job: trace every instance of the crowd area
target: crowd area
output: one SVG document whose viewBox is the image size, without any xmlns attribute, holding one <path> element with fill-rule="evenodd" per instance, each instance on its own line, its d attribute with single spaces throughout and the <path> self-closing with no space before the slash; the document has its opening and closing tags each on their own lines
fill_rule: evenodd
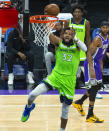
<svg viewBox="0 0 109 131">
<path fill-rule="evenodd" d="M 19 25 L 18 29 L 13 29 L 15 28 L 9 29 L 7 30 L 5 34 L 6 34 L 5 42 L 7 46 L 6 53 L 6 61 L 8 69 L 8 77 L 10 78 L 8 82 L 9 84 L 13 84 L 13 82 L 12 82 L 14 78 L 12 71 L 13 71 L 13 66 L 16 61 L 15 61 L 17 57 L 17 62 L 20 57 L 21 61 L 27 61 L 29 73 L 29 76 L 27 75 L 29 83 L 34 83 L 32 78 L 33 74 L 34 73 L 30 73 L 33 72 L 34 64 L 34 54 L 32 54 L 32 50 L 31 43 L 29 40 L 25 40 L 23 37 L 22 31 L 22 27 L 21 23 L 22 19 L 23 18 L 19 17 Z M 89 42 L 94 40 L 93 39 L 97 36 L 96 35 L 100 33 L 100 25 L 99 25 L 95 28 L 92 27 L 91 22 L 86 19 L 87 17 L 87 2 L 89 1 L 85 0 L 80 1 L 78 0 L 67 0 L 69 1 L 63 0 L 50 0 L 49 3 L 53 3 L 57 4 L 60 8 L 60 14 L 62 14 L 57 16 L 60 18 L 63 13 L 66 21 L 67 18 L 67 20 L 71 18 L 73 23 L 75 22 L 74 19 L 76 18 L 74 10 L 75 6 L 80 5 L 81 5 L 81 10 L 82 12 L 80 16 L 78 16 L 80 20 L 79 19 L 79 23 L 77 19 L 77 23 L 82 24 L 80 23 L 85 21 L 81 19 L 85 19 L 88 21 L 85 23 L 89 22 L 89 27 L 86 27 L 86 35 L 84 38 L 86 44 L 89 45 Z M 52 66 L 54 65 L 55 61 L 55 49 L 53 45 L 51 44 L 49 45 L 48 46 L 48 52 L 45 54 L 44 58 L 44 62 L 46 66 L 48 76 L 50 74 L 52 70 Z M 55 25 L 55 30 L 54 34 L 57 36 L 60 36 L 62 28 L 64 26 L 61 20 L 60 22 Z M 103 59 L 104 67 L 104 68 L 108 68 L 109 62 L 108 55 L 109 47 Z M 103 20 L 106 21 L 109 23 L 109 18 L 105 19 Z M 79 69 L 78 73 L 82 72 Z M 81 60 L 80 65 L 82 62 Z M 4 62 L 0 62 L 3 63 L 4 65 Z M 22 44 L 23 42 L 24 44 L 24 45 Z M 87 24 L 85 25 L 87 26 Z M 12 60 L 14 61 L 11 61 Z"/>
</svg>

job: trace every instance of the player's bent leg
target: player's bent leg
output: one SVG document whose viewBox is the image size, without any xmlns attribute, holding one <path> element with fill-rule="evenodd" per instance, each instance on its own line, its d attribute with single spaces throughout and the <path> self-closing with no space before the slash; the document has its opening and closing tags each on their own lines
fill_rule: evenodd
<svg viewBox="0 0 109 131">
<path fill-rule="evenodd" d="M 92 104 L 93 102 L 93 105 L 91 105 L 89 105 L 89 110 L 88 114 L 86 118 L 86 122 L 97 123 L 103 123 L 104 120 L 99 118 L 94 115 L 93 110 L 95 100 L 96 95 L 99 89 L 99 86 L 97 85 L 93 86 L 92 86 L 90 90 L 88 90 L 90 95 L 89 94 L 89 99 Z M 91 106 L 92 106 L 92 110 L 91 107 Z"/>
<path fill-rule="evenodd" d="M 38 96 L 43 93 L 47 92 L 49 89 L 44 83 L 39 84 L 29 95 L 28 100 L 28 105 L 26 105 L 24 111 L 22 115 L 21 121 L 23 122 L 27 121 L 30 115 L 31 111 L 35 108 L 35 104 L 33 102 L 37 96 Z"/>
<path fill-rule="evenodd" d="M 45 86 L 45 84 L 46 83 L 42 83 L 40 84 L 29 94 L 28 99 L 28 104 L 31 105 L 32 103 L 36 98 L 38 96 L 43 93 L 45 93 L 50 90 L 49 89 L 46 84 Z"/>
<path fill-rule="evenodd" d="M 98 91 L 98 88 L 96 84 L 95 86 L 93 86 L 88 90 L 89 96 L 89 100 L 93 102 L 95 102 L 96 95 Z"/>
</svg>

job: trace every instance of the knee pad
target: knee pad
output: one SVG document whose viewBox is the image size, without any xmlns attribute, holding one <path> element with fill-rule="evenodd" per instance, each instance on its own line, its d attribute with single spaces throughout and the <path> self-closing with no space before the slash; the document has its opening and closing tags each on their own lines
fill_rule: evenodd
<svg viewBox="0 0 109 131">
<path fill-rule="evenodd" d="M 40 84 L 33 90 L 32 91 L 29 95 L 28 98 L 28 100 L 32 101 L 38 96 L 41 94 L 42 94 L 48 91 L 49 90 L 47 86 L 43 83 Z"/>
<path fill-rule="evenodd" d="M 62 105 L 62 113 L 61 117 L 65 119 L 68 119 L 69 108 L 71 106 L 64 103 Z"/>
<path fill-rule="evenodd" d="M 91 101 L 95 101 L 95 98 L 98 91 L 98 86 L 96 85 L 97 86 L 93 86 L 88 90 L 89 96 L 89 100 Z"/>
</svg>

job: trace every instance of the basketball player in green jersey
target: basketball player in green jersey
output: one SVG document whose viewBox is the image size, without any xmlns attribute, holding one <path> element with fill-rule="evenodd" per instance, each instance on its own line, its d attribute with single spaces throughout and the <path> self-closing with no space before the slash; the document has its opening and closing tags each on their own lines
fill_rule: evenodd
<svg viewBox="0 0 109 131">
<path fill-rule="evenodd" d="M 91 41 L 90 34 L 90 22 L 84 18 L 83 17 L 84 9 L 81 5 L 77 5 L 75 6 L 74 7 L 72 13 L 73 17 L 74 18 L 72 18 L 65 23 L 65 27 L 69 27 L 68 26 L 72 28 L 73 27 L 76 33 L 77 38 L 81 40 L 82 42 L 86 41 L 86 45 L 88 49 L 89 46 Z M 79 75 L 79 78 L 81 73 L 79 71 L 85 72 L 84 71 L 84 61 L 86 58 L 86 53 L 81 50 L 80 53 L 80 64 L 77 74 L 77 78 Z"/>
<path fill-rule="evenodd" d="M 30 115 L 30 112 L 35 108 L 35 104 L 33 102 L 37 96 L 38 96 L 43 93 L 50 91 L 48 90 L 58 89 L 60 96 L 60 100 L 62 104 L 62 108 L 61 121 L 60 131 L 65 131 L 66 125 L 67 124 L 69 108 L 72 103 L 73 97 L 74 97 L 76 78 L 76 74 L 78 67 L 80 59 L 80 47 L 83 51 L 87 51 L 87 49 L 86 45 L 75 37 L 75 33 L 73 29 L 67 28 L 63 30 L 62 39 L 58 37 L 51 33 L 49 38 L 50 38 L 51 43 L 55 45 L 56 51 L 56 63 L 54 68 L 52 72 L 46 79 L 42 81 L 42 83 L 37 86 L 29 95 L 28 99 L 28 103 L 25 107 L 21 120 L 23 122 L 27 121 Z"/>
<path fill-rule="evenodd" d="M 73 14 L 72 12 L 73 16 L 74 17 L 69 20 L 69 27 L 73 27 L 74 31 L 75 30 L 77 38 L 81 40 L 82 42 L 86 41 L 86 44 L 88 48 L 91 42 L 90 33 L 90 23 L 87 19 L 83 18 L 84 9 L 83 8 L 81 5 L 76 5 L 73 9 Z M 80 55 L 80 61 L 84 61 L 86 58 L 86 53 L 81 50 Z"/>
</svg>

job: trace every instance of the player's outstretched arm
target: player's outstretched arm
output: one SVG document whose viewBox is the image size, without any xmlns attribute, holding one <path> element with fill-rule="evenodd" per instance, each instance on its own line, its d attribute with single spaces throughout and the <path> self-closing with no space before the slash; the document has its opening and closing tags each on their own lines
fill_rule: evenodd
<svg viewBox="0 0 109 131">
<path fill-rule="evenodd" d="M 89 65 L 89 67 L 91 78 L 96 78 L 95 73 L 93 66 L 93 60 L 92 56 L 96 51 L 98 46 L 99 48 L 101 45 L 101 39 L 98 37 L 96 37 L 93 41 L 89 47 L 87 54 L 87 58 Z"/>
<path fill-rule="evenodd" d="M 60 41 L 61 43 L 61 38 L 58 37 L 51 33 L 50 34 L 49 38 L 51 43 L 54 45 L 59 45 Z"/>
<path fill-rule="evenodd" d="M 87 51 L 87 46 L 84 44 L 86 43 L 84 43 L 76 37 L 76 34 L 74 37 L 74 41 L 78 44 L 76 45 L 85 52 Z"/>
</svg>

